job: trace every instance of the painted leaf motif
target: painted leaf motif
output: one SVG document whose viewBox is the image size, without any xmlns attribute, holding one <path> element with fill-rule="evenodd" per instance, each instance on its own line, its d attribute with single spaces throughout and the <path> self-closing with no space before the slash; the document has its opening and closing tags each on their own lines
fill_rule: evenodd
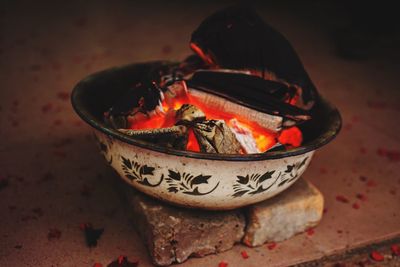
<svg viewBox="0 0 400 267">
<path fill-rule="evenodd" d="M 249 191 L 250 190 L 241 190 L 236 192 L 231 196 L 235 197 L 239 197 L 243 195 Z"/>
<path fill-rule="evenodd" d="M 169 187 L 168 190 L 170 192 L 177 193 L 178 191 L 177 187 Z"/>
<path fill-rule="evenodd" d="M 292 172 L 293 168 L 294 170 L 295 164 L 292 165 L 287 165 L 287 170 L 286 168 L 285 173 L 289 173 Z"/>
<path fill-rule="evenodd" d="M 169 177 L 177 181 L 180 181 L 181 179 L 181 178 L 180 174 L 171 170 L 167 170 L 169 171 Z"/>
<path fill-rule="evenodd" d="M 257 183 L 258 184 L 263 183 L 265 180 L 273 178 L 272 177 L 272 175 L 276 172 L 274 171 L 271 171 L 264 173 L 259 179 Z"/>
<path fill-rule="evenodd" d="M 154 167 L 150 167 L 146 165 L 142 166 L 140 169 L 140 173 L 144 175 L 153 175 L 153 172 L 155 168 Z"/>
<path fill-rule="evenodd" d="M 132 181 L 136 179 L 136 177 L 130 174 L 126 174 L 126 177 Z"/>
<path fill-rule="evenodd" d="M 278 187 L 282 186 L 289 180 L 287 179 L 282 181 L 278 184 Z"/>
<path fill-rule="evenodd" d="M 204 175 L 199 175 L 195 177 L 191 180 L 190 185 L 191 187 L 196 184 L 202 184 L 206 183 L 206 184 L 208 183 L 208 179 L 212 176 L 208 175 L 202 176 Z"/>
<path fill-rule="evenodd" d="M 297 169 L 299 169 L 304 166 L 308 158 L 307 156 L 298 166 Z"/>
<path fill-rule="evenodd" d="M 126 168 L 131 169 L 132 169 L 132 165 L 130 160 L 125 158 L 122 156 L 121 157 L 123 161 L 123 164 Z"/>
<path fill-rule="evenodd" d="M 244 184 L 247 184 L 249 181 L 249 177 L 247 174 L 246 177 L 242 176 L 237 176 L 238 179 L 237 180 L 238 183 L 246 185 Z"/>
</svg>

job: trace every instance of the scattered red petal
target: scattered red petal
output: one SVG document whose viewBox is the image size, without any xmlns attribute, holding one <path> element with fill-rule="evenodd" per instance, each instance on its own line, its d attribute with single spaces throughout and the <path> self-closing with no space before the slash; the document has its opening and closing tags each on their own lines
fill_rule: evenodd
<svg viewBox="0 0 400 267">
<path fill-rule="evenodd" d="M 67 92 L 61 91 L 57 93 L 57 97 L 61 100 L 66 101 L 68 101 L 70 97 L 70 94 Z"/>
<path fill-rule="evenodd" d="M 349 201 L 347 198 L 341 195 L 337 195 L 336 198 L 337 201 L 344 203 L 348 203 Z"/>
<path fill-rule="evenodd" d="M 162 48 L 162 53 L 165 54 L 170 54 L 172 51 L 172 47 L 169 45 L 164 45 Z"/>
<path fill-rule="evenodd" d="M 381 110 L 386 108 L 387 106 L 388 105 L 384 102 L 380 101 L 373 100 L 375 101 L 368 101 L 367 104 L 368 107 L 374 109 L 379 109 Z"/>
<path fill-rule="evenodd" d="M 394 244 L 391 246 L 391 250 L 394 255 L 399 256 L 400 256 L 400 247 L 398 245 Z"/>
<path fill-rule="evenodd" d="M 348 123 L 344 125 L 344 129 L 347 130 L 351 130 L 352 128 L 352 124 L 350 123 Z"/>
<path fill-rule="evenodd" d="M 319 170 L 320 173 L 322 174 L 326 174 L 327 173 L 327 169 L 323 167 L 322 166 Z"/>
<path fill-rule="evenodd" d="M 37 182 L 37 184 L 39 184 L 50 181 L 55 179 L 55 177 L 52 173 L 48 172 L 44 174 Z"/>
<path fill-rule="evenodd" d="M 8 185 L 9 187 L 9 181 L 8 179 L 4 177 L 0 177 L 0 190 L 1 190 L 7 187 Z"/>
<path fill-rule="evenodd" d="M 242 251 L 241 254 L 242 258 L 244 259 L 248 259 L 249 257 L 248 253 L 246 251 Z"/>
<path fill-rule="evenodd" d="M 134 267 L 138 266 L 139 262 L 139 261 L 130 262 L 126 256 L 119 256 L 117 260 L 114 261 L 107 265 L 107 267 Z"/>
<path fill-rule="evenodd" d="M 309 228 L 306 232 L 308 236 L 312 236 L 315 232 L 313 228 Z"/>
<path fill-rule="evenodd" d="M 267 246 L 268 249 L 271 250 L 275 249 L 277 245 L 275 242 L 271 242 L 273 243 L 269 243 Z"/>
<path fill-rule="evenodd" d="M 14 205 L 9 205 L 8 208 L 10 212 L 11 210 L 11 212 L 15 210 L 16 210 L 17 207 Z"/>
<path fill-rule="evenodd" d="M 53 155 L 61 159 L 67 158 L 66 157 L 66 153 L 64 151 L 58 150 L 54 150 L 53 153 Z"/>
<path fill-rule="evenodd" d="M 32 208 L 32 212 L 34 212 L 37 216 L 42 217 L 43 215 L 43 210 L 40 208 L 34 208 L 33 210 Z"/>
<path fill-rule="evenodd" d="M 82 196 L 87 197 L 91 197 L 92 193 L 92 187 L 91 189 L 88 185 L 84 184 L 81 189 L 80 192 Z"/>
<path fill-rule="evenodd" d="M 366 154 L 367 153 L 367 149 L 365 147 L 361 147 L 360 150 L 361 155 L 362 154 Z"/>
<path fill-rule="evenodd" d="M 25 222 L 31 220 L 37 220 L 37 217 L 35 216 L 29 215 L 25 215 L 27 216 L 23 216 L 21 219 L 21 221 Z"/>
<path fill-rule="evenodd" d="M 96 263 L 92 266 L 95 267 L 102 267 L 104 266 L 100 263 Z"/>
<path fill-rule="evenodd" d="M 50 103 L 48 103 L 44 105 L 41 107 L 41 109 L 43 113 L 47 113 L 53 109 L 53 105 Z"/>
<path fill-rule="evenodd" d="M 367 199 L 367 198 L 364 194 L 358 193 L 356 194 L 356 198 L 357 198 L 362 201 L 366 201 Z"/>
<path fill-rule="evenodd" d="M 359 209 L 360 207 L 361 206 L 357 203 L 355 203 L 351 206 L 355 209 Z"/>
<path fill-rule="evenodd" d="M 382 148 L 378 148 L 377 151 L 377 153 L 379 156 L 386 157 L 389 161 L 396 162 L 400 161 L 400 151 L 394 150 L 389 150 Z"/>
<path fill-rule="evenodd" d="M 218 267 L 228 267 L 228 263 L 225 261 L 221 261 L 218 265 Z"/>
<path fill-rule="evenodd" d="M 62 124 L 62 120 L 60 119 L 56 119 L 55 121 L 54 119 L 53 125 L 58 126 Z"/>
<path fill-rule="evenodd" d="M 370 255 L 373 260 L 378 261 L 382 261 L 384 260 L 384 256 L 378 252 L 376 251 L 372 251 Z"/>
<path fill-rule="evenodd" d="M 50 240 L 50 241 L 55 239 L 59 239 L 61 236 L 61 231 L 55 228 L 51 228 L 51 230 L 50 228 L 47 236 L 48 240 Z"/>
</svg>

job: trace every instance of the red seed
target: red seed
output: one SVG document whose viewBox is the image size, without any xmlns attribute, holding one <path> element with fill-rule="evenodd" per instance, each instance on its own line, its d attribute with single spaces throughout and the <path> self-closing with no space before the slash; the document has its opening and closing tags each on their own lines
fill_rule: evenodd
<svg viewBox="0 0 400 267">
<path fill-rule="evenodd" d="M 59 239 L 61 236 L 61 231 L 55 228 L 51 228 L 51 230 L 50 228 L 47 236 L 49 241 L 50 240 Z"/>
<path fill-rule="evenodd" d="M 249 256 L 246 251 L 242 251 L 241 254 L 242 258 L 244 259 L 248 259 L 249 257 Z"/>
<path fill-rule="evenodd" d="M 400 256 L 400 247 L 397 245 L 395 244 L 391 246 L 391 250 L 394 255 L 399 256 Z"/>
<path fill-rule="evenodd" d="M 348 203 L 349 201 L 347 198 L 341 195 L 337 195 L 336 198 L 337 201 L 344 203 Z"/>
<path fill-rule="evenodd" d="M 53 109 L 53 105 L 50 103 L 46 103 L 48 104 L 43 105 L 41 109 L 43 113 L 47 113 Z"/>
<path fill-rule="evenodd" d="M 361 206 L 357 203 L 355 203 L 351 206 L 355 209 L 359 209 L 360 207 Z"/>
<path fill-rule="evenodd" d="M 367 198 L 364 194 L 358 193 L 356 194 L 356 198 L 357 198 L 362 201 L 366 201 L 367 199 Z"/>
<path fill-rule="evenodd" d="M 308 236 L 312 236 L 315 232 L 313 228 L 309 228 L 306 232 Z"/>
<path fill-rule="evenodd" d="M 278 245 L 274 242 L 273 242 L 269 244 L 268 243 L 267 248 L 270 250 L 272 250 Z"/>
<path fill-rule="evenodd" d="M 221 261 L 218 265 L 218 267 L 228 267 L 228 263 L 225 261 Z"/>
<path fill-rule="evenodd" d="M 358 178 L 363 182 L 365 182 L 369 179 L 365 176 L 362 176 L 362 175 Z"/>
<path fill-rule="evenodd" d="M 376 251 L 372 251 L 370 255 L 373 260 L 378 261 L 382 261 L 384 260 L 384 256 L 378 252 Z"/>
<path fill-rule="evenodd" d="M 67 101 L 69 100 L 70 94 L 67 92 L 61 91 L 57 93 L 57 96 L 60 100 Z"/>
</svg>

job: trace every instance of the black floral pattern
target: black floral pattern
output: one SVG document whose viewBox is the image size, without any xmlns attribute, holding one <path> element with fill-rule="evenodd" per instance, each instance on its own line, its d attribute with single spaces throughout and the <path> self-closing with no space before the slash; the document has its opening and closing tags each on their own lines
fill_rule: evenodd
<svg viewBox="0 0 400 267">
<path fill-rule="evenodd" d="M 199 192 L 199 185 L 204 184 L 208 184 L 208 181 L 211 175 L 203 175 L 201 174 L 196 176 L 192 174 L 183 172 L 185 173 L 176 172 L 171 170 L 167 170 L 169 171 L 166 181 L 169 186 L 167 191 L 175 193 L 181 192 L 185 194 L 194 195 L 205 195 L 209 194 L 215 190 L 219 186 L 219 181 L 211 190 L 204 192 Z"/>
<path fill-rule="evenodd" d="M 136 162 L 121 156 L 122 164 L 122 170 L 124 171 L 126 178 L 127 178 L 132 181 L 136 181 L 138 183 L 146 186 L 155 187 L 159 185 L 160 185 L 164 178 L 164 175 L 162 175 L 157 183 L 153 184 L 149 182 L 149 179 L 153 177 L 155 168 L 147 165 L 140 165 L 140 164 Z"/>
<path fill-rule="evenodd" d="M 236 182 L 233 186 L 234 193 L 232 196 L 233 198 L 240 197 L 246 194 L 253 195 L 258 194 L 264 192 L 268 190 L 279 181 L 277 187 L 280 187 L 286 184 L 290 184 L 292 182 L 297 179 L 299 170 L 304 167 L 308 159 L 308 156 L 304 159 L 294 164 L 287 165 L 285 171 L 278 172 L 275 170 L 268 171 L 263 174 L 248 174 L 245 176 L 237 176 Z"/>
</svg>

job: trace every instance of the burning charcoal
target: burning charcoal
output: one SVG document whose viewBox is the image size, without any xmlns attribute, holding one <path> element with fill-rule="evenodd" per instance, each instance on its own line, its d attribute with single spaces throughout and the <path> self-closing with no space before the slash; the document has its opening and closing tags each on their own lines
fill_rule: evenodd
<svg viewBox="0 0 400 267">
<path fill-rule="evenodd" d="M 254 138 L 251 131 L 249 129 L 242 127 L 239 125 L 237 119 L 233 119 L 229 121 L 230 127 L 230 128 L 238 141 L 241 145 L 243 149 L 247 154 L 254 153 L 260 153 L 260 152 L 257 146 Z"/>
<path fill-rule="evenodd" d="M 180 125 L 171 127 L 155 129 L 145 130 L 117 129 L 121 132 L 127 135 L 137 139 L 157 144 L 163 146 L 178 149 L 185 149 L 187 144 L 187 127 L 182 125 Z"/>
<path fill-rule="evenodd" d="M 248 70 L 265 79 L 274 80 L 283 80 L 302 89 L 300 93 L 300 101 L 298 105 L 306 109 L 310 109 L 317 98 L 317 92 L 315 87 L 304 68 L 298 56 L 292 46 L 285 37 L 262 20 L 254 10 L 243 6 L 234 6 L 216 12 L 204 20 L 192 34 L 191 41 L 191 48 L 203 59 L 205 63 L 215 68 L 225 69 Z M 248 89 L 246 93 L 252 95 L 255 89 Z"/>
<path fill-rule="evenodd" d="M 119 256 L 116 260 L 107 265 L 107 267 L 137 267 L 139 263 L 138 261 L 132 262 L 128 261 L 128 258 L 125 256 Z"/>
<path fill-rule="evenodd" d="M 233 154 L 238 154 L 242 151 L 241 145 L 231 130 L 226 124 L 223 120 L 206 120 L 208 121 L 199 122 L 195 124 L 193 130 L 202 152 L 212 153 Z"/>
<path fill-rule="evenodd" d="M 206 119 L 204 112 L 195 106 L 189 104 L 185 104 L 177 111 L 176 116 L 177 125 L 178 124 L 185 124 L 195 122 L 202 121 Z"/>
</svg>

